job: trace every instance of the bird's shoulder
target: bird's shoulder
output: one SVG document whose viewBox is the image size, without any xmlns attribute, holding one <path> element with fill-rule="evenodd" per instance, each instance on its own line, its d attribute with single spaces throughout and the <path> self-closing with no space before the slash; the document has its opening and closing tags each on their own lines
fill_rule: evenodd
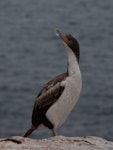
<svg viewBox="0 0 113 150">
<path fill-rule="evenodd" d="M 50 81 L 46 84 L 45 85 L 39 93 L 38 96 L 37 96 L 35 101 L 36 105 L 40 106 L 44 105 L 43 106 L 48 104 L 51 103 L 55 102 L 61 94 L 64 89 L 64 86 L 61 86 L 61 81 L 62 81 L 67 77 L 67 73 L 62 73 L 64 74 L 61 74 L 56 77 Z M 51 102 L 50 100 L 51 98 Z"/>
<path fill-rule="evenodd" d="M 46 83 L 42 89 L 39 93 L 37 97 L 41 96 L 41 95 L 50 89 L 58 83 L 59 83 L 64 80 L 67 76 L 67 73 L 65 73 L 58 75 L 58 76 L 51 80 L 47 83 Z"/>
</svg>

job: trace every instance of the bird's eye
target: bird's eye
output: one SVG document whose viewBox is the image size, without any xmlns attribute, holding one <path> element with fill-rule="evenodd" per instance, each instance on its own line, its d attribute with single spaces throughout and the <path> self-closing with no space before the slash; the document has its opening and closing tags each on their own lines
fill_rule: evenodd
<svg viewBox="0 0 113 150">
<path fill-rule="evenodd" d="M 68 40 L 71 41 L 70 37 L 68 37 Z"/>
</svg>

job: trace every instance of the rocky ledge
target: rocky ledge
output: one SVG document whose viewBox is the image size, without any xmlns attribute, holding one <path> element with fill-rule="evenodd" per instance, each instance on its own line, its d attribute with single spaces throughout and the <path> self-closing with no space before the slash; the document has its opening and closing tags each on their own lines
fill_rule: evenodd
<svg viewBox="0 0 113 150">
<path fill-rule="evenodd" d="M 113 150 L 113 142 L 108 141 L 102 138 L 92 136 L 84 137 L 71 137 L 57 136 L 46 139 L 39 140 L 27 138 L 19 137 L 21 136 L 14 136 L 16 137 L 12 137 L 4 139 L 0 139 L 0 150 L 34 150 Z"/>
</svg>

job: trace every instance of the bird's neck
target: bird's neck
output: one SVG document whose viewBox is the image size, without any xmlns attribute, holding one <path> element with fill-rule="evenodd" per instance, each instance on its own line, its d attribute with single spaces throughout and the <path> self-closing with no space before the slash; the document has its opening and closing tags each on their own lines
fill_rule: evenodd
<svg viewBox="0 0 113 150">
<path fill-rule="evenodd" d="M 70 48 L 66 45 L 65 46 L 66 49 L 68 62 L 67 69 L 69 76 L 77 76 L 75 75 L 80 74 L 80 71 L 78 61 L 76 56 Z"/>
</svg>

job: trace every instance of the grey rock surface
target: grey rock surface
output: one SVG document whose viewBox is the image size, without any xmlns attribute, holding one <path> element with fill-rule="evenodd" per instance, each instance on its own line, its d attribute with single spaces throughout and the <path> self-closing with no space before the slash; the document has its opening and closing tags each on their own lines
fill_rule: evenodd
<svg viewBox="0 0 113 150">
<path fill-rule="evenodd" d="M 18 136 L 14 136 L 16 137 L 11 137 L 4 139 L 0 139 L 0 150 L 34 150 L 113 150 L 113 142 L 108 141 L 102 138 L 92 136 L 86 137 L 71 137 L 57 136 L 46 139 L 39 140 L 27 138 L 25 138 Z"/>
</svg>

